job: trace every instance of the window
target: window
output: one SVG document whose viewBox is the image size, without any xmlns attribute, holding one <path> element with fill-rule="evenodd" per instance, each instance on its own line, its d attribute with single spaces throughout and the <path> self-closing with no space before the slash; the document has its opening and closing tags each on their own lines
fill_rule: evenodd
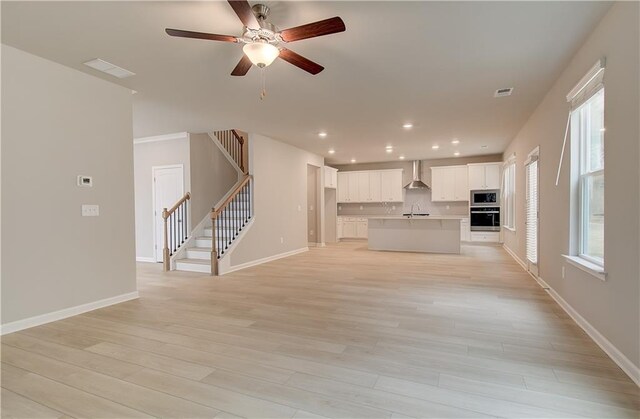
<svg viewBox="0 0 640 419">
<path fill-rule="evenodd" d="M 572 115 L 572 138 L 577 140 L 577 155 L 575 156 L 578 167 L 578 178 L 577 182 L 578 194 L 578 255 L 583 258 L 602 267 L 604 263 L 604 137 L 605 133 L 604 120 L 604 88 L 601 88 L 575 110 Z"/>
<path fill-rule="evenodd" d="M 526 189 L 525 193 L 526 203 L 526 218 L 525 222 L 526 226 L 526 251 L 527 265 L 528 270 L 536 276 L 538 275 L 538 239 L 539 217 L 539 201 L 538 174 L 539 148 L 537 147 L 529 154 L 525 163 Z"/>
<path fill-rule="evenodd" d="M 508 159 L 503 170 L 503 198 L 504 222 L 503 226 L 511 231 L 515 231 L 515 174 L 516 168 L 515 155 L 514 155 Z"/>
</svg>

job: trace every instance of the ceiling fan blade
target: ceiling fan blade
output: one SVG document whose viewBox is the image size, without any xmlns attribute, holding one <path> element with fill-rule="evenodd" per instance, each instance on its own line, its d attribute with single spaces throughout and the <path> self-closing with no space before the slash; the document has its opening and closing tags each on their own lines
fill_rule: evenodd
<svg viewBox="0 0 640 419">
<path fill-rule="evenodd" d="M 292 28 L 286 29 L 280 32 L 281 37 L 286 42 L 290 42 L 315 37 L 322 36 L 345 31 L 346 28 L 344 23 L 340 17 L 335 17 L 327 19 Z"/>
<path fill-rule="evenodd" d="M 231 74 L 233 76 L 243 76 L 247 74 L 252 65 L 252 63 L 247 56 L 243 54 L 242 58 L 241 59 L 233 70 Z"/>
<path fill-rule="evenodd" d="M 314 75 L 319 73 L 324 70 L 324 67 L 286 48 L 282 48 L 280 51 L 279 57 L 288 62 Z"/>
<path fill-rule="evenodd" d="M 259 29 L 260 27 L 259 23 L 253 12 L 251 7 L 246 0 L 228 0 L 228 2 L 234 11 L 245 26 L 251 29 Z"/>
<path fill-rule="evenodd" d="M 190 38 L 199 39 L 219 41 L 228 42 L 238 42 L 238 39 L 234 36 L 205 33 L 182 30 L 167 28 L 165 30 L 168 35 L 176 37 Z"/>
</svg>

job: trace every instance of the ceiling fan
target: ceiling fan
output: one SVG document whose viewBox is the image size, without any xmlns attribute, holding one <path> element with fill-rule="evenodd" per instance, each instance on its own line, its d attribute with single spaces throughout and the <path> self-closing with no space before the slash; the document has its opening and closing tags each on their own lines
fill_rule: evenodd
<svg viewBox="0 0 640 419">
<path fill-rule="evenodd" d="M 283 44 L 295 41 L 346 31 L 345 25 L 340 17 L 335 17 L 279 31 L 276 26 L 267 21 L 269 9 L 265 4 L 256 4 L 252 8 L 246 0 L 227 0 L 244 26 L 243 35 L 239 37 L 166 28 L 166 33 L 171 36 L 246 44 L 243 47 L 244 55 L 231 73 L 232 76 L 245 76 L 253 64 L 261 68 L 268 66 L 278 57 L 314 75 L 320 73 L 324 67 L 286 48 Z"/>
</svg>

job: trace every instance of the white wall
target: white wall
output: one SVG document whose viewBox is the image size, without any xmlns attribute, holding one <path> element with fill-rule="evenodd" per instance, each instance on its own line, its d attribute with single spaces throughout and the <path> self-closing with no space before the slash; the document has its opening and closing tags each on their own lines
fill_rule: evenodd
<svg viewBox="0 0 640 419">
<path fill-rule="evenodd" d="M 191 194 L 192 192 L 190 215 L 192 219 L 191 225 L 195 227 L 202 219 L 210 213 L 213 206 L 228 193 L 235 184 L 240 180 L 237 171 L 227 159 L 207 133 L 202 134 L 189 134 Z"/>
<path fill-rule="evenodd" d="M 2 313 L 3 330 L 29 318 L 136 292 L 136 283 L 134 237 L 134 202 L 131 92 L 126 89 L 2 44 Z M 99 204 L 100 217 L 81 217 L 81 204 Z M 83 188 L 76 185 L 77 175 L 93 175 L 94 188 Z"/>
<path fill-rule="evenodd" d="M 249 149 L 250 172 L 254 177 L 254 208 L 255 216 L 253 224 L 230 254 L 231 267 L 293 251 L 307 248 L 307 163 L 321 168 L 324 162 L 322 157 L 289 145 L 258 134 L 250 134 Z M 324 203 L 322 198 L 319 207 L 324 213 Z M 322 232 L 322 226 L 318 230 Z"/>
<path fill-rule="evenodd" d="M 182 164 L 184 171 L 184 193 L 191 190 L 190 146 L 188 133 L 183 133 L 170 140 L 138 143 L 133 146 L 135 177 L 135 221 L 136 257 L 143 260 L 154 260 L 154 239 L 153 190 L 152 167 L 178 164 Z M 195 222 L 191 224 L 195 226 L 200 220 Z"/>
<path fill-rule="evenodd" d="M 505 231 L 505 243 L 520 259 L 525 260 L 525 176 L 523 163 L 528 153 L 536 146 L 540 145 L 540 255 L 540 277 L 633 364 L 640 368 L 640 278 L 638 256 L 640 252 L 639 203 L 639 152 L 640 132 L 638 122 L 640 112 L 639 81 L 639 4 L 635 2 L 614 4 L 563 72 L 534 113 L 504 153 L 505 158 L 515 152 L 517 157 L 516 190 L 516 233 Z M 606 56 L 605 87 L 605 189 L 605 268 L 608 273 L 606 283 L 565 263 L 561 255 L 569 253 L 569 232 L 570 156 L 566 153 L 559 187 L 554 186 L 569 106 L 564 97 L 597 60 Z M 561 276 L 563 266 L 566 270 L 566 278 Z"/>
</svg>

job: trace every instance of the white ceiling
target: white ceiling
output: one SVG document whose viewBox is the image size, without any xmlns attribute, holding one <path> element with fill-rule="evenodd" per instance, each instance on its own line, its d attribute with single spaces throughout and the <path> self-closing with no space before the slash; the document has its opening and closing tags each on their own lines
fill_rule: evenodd
<svg viewBox="0 0 640 419">
<path fill-rule="evenodd" d="M 342 16 L 347 32 L 288 44 L 289 48 L 325 66 L 325 71 L 314 77 L 279 59 L 266 70 L 267 99 L 259 100 L 260 72 L 253 67 L 245 78 L 228 75 L 241 56 L 241 45 L 170 37 L 164 33 L 165 27 L 234 35 L 241 35 L 241 25 L 227 2 L 2 2 L 2 42 L 138 91 L 134 98 L 134 137 L 138 137 L 184 131 L 201 132 L 233 127 L 261 133 L 328 157 L 328 162 L 344 163 L 355 157 L 360 162 L 393 160 L 404 154 L 407 159 L 451 157 L 456 149 L 464 156 L 502 152 L 527 119 L 565 65 L 610 6 L 609 2 L 318 2 L 265 1 L 272 8 L 271 21 L 282 29 L 334 16 Z M 85 67 L 81 63 L 98 57 L 136 73 L 134 77 L 120 80 Z M 505 87 L 515 87 L 512 97 L 493 98 L 494 90 Z M 416 124 L 409 132 L 400 127 L 406 120 Z M 330 134 L 323 140 L 316 135 L 322 129 Z M 385 145 L 394 145 L 394 153 L 385 153 Z M 460 140 L 458 147 L 449 144 L 454 137 Z M 335 147 L 336 153 L 331 157 L 326 151 Z"/>
</svg>

